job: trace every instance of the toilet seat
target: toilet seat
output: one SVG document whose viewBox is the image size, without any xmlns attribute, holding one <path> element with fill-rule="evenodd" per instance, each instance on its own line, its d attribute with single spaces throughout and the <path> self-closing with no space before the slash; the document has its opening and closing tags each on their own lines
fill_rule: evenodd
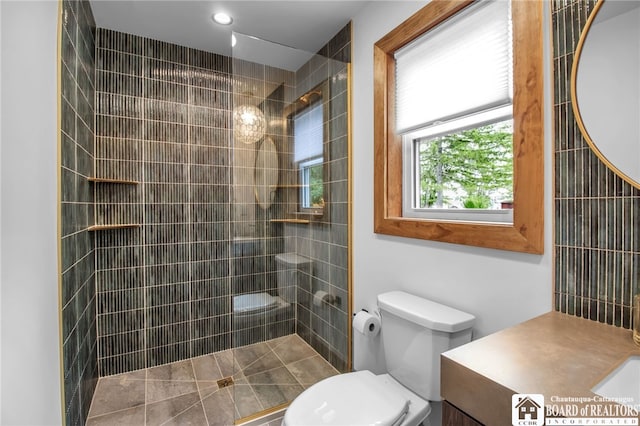
<svg viewBox="0 0 640 426">
<path fill-rule="evenodd" d="M 287 410 L 282 424 L 283 426 L 324 425 L 367 425 L 396 426 L 402 424 L 409 411 L 411 401 L 405 394 L 398 392 L 397 385 L 389 383 L 394 379 L 387 375 L 376 376 L 368 370 L 337 375 L 323 380 L 307 389 L 294 400 Z"/>
<path fill-rule="evenodd" d="M 278 300 L 277 298 L 267 293 L 261 292 L 263 293 L 252 293 L 234 296 L 233 299 L 233 314 L 249 314 L 269 310 L 277 304 Z"/>
</svg>

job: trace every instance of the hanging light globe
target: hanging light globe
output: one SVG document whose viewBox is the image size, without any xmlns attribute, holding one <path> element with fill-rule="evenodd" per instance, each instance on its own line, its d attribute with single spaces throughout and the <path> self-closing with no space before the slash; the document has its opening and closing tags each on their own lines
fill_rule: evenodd
<svg viewBox="0 0 640 426">
<path fill-rule="evenodd" d="M 245 144 L 252 144 L 258 141 L 265 135 L 266 121 L 264 114 L 259 108 L 249 105 L 241 105 L 233 109 L 233 121 L 234 139 Z"/>
</svg>

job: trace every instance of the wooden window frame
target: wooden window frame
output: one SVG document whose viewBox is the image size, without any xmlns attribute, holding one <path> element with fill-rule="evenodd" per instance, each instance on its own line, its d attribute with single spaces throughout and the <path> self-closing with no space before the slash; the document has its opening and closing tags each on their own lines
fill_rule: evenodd
<svg viewBox="0 0 640 426">
<path fill-rule="evenodd" d="M 513 44 L 513 74 L 514 86 L 513 113 L 514 201 L 513 224 L 408 218 L 402 216 L 402 137 L 395 133 L 395 67 L 394 52 L 474 2 L 473 0 L 433 0 L 377 42 L 374 49 L 374 232 L 382 234 L 536 254 L 542 254 L 544 250 L 544 189 L 543 56 L 542 1 L 524 1 L 512 0 Z"/>
</svg>

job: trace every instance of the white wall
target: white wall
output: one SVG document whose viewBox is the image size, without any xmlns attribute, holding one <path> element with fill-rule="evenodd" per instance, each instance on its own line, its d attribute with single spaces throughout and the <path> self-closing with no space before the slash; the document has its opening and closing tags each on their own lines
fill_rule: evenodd
<svg viewBox="0 0 640 426">
<path fill-rule="evenodd" d="M 546 110 L 545 116 L 545 252 L 542 256 L 373 234 L 373 156 L 373 44 L 380 38 L 428 2 L 372 1 L 353 20 L 353 132 L 354 198 L 354 310 L 375 308 L 377 294 L 394 289 L 401 289 L 471 313 L 478 318 L 473 332 L 476 338 L 518 323 L 548 311 L 552 309 L 552 203 L 552 166 L 551 97 L 551 70 L 549 60 L 545 65 Z M 364 367 L 379 370 L 383 359 L 379 355 L 379 345 L 364 346 L 359 339 L 354 339 L 354 358 L 369 361 Z M 545 9 L 545 58 L 549 58 L 549 12 Z"/>
<path fill-rule="evenodd" d="M 0 423 L 4 425 L 54 425 L 62 423 L 61 404 L 58 299 L 57 228 L 57 181 L 56 176 L 57 154 L 57 21 L 58 5 L 56 1 L 2 1 L 1 6 L 1 93 L 0 196 L 2 211 L 0 226 L 1 238 L 0 254 L 1 272 L 1 397 L 2 415 Z"/>
</svg>

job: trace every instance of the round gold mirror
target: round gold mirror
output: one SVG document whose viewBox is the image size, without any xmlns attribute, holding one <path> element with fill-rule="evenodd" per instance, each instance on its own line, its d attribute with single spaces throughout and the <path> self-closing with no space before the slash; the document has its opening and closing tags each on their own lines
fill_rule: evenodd
<svg viewBox="0 0 640 426">
<path fill-rule="evenodd" d="M 572 104 L 580 130 L 590 146 L 599 158 L 618 175 L 631 184 L 640 188 L 640 2 L 623 0 L 600 0 L 596 5 L 586 24 L 577 47 L 571 76 Z"/>
<path fill-rule="evenodd" d="M 263 209 L 269 208 L 274 200 L 276 194 L 279 176 L 279 166 L 277 149 L 274 142 L 270 137 L 265 137 L 257 152 L 254 173 L 254 185 L 257 203 Z"/>
</svg>

